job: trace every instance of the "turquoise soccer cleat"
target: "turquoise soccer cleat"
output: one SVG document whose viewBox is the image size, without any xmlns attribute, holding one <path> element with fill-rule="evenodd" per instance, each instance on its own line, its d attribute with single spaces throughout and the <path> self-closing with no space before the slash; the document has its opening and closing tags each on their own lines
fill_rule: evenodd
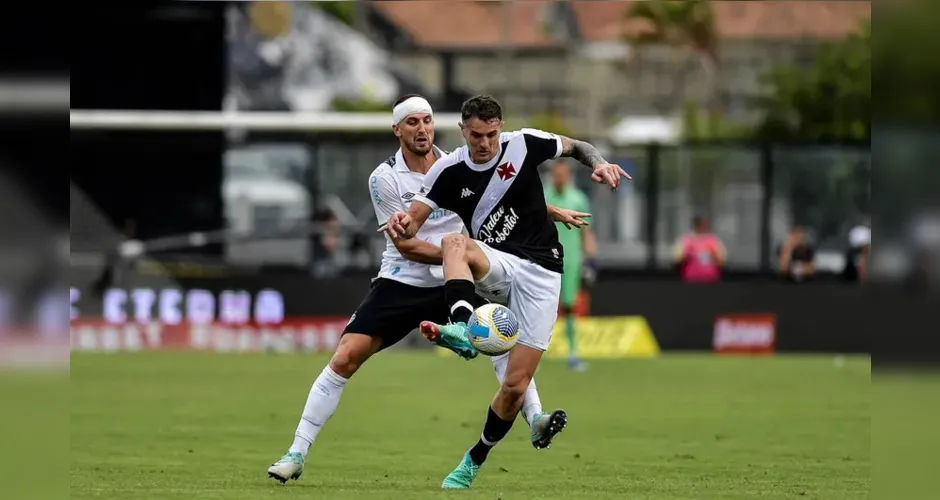
<svg viewBox="0 0 940 500">
<path fill-rule="evenodd" d="M 534 416 L 532 420 L 531 429 L 531 442 L 536 449 L 540 449 L 549 448 L 555 435 L 561 432 L 567 425 L 567 413 L 563 410 L 559 409 L 550 413 L 541 413 Z"/>
<path fill-rule="evenodd" d="M 289 480 L 296 480 L 300 478 L 303 472 L 304 466 L 304 459 L 302 454 L 298 452 L 288 452 L 276 462 L 271 465 L 268 470 L 268 476 L 282 483 L 286 483 Z"/>
<path fill-rule="evenodd" d="M 425 321 L 420 324 L 420 330 L 424 337 L 437 345 L 448 349 L 454 352 L 463 358 L 468 360 L 476 358 L 479 353 L 470 342 L 467 334 L 468 329 L 465 323 L 461 322 L 444 325 L 439 325 L 429 321 Z"/>
<path fill-rule="evenodd" d="M 461 462 L 444 480 L 442 484 L 442 489 L 469 489 L 480 469 L 480 466 L 473 463 L 468 451 L 464 456 Z"/>
</svg>

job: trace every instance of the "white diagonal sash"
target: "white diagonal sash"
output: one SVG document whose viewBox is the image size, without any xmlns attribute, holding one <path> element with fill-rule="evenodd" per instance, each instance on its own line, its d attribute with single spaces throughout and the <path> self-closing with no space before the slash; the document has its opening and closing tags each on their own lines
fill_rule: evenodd
<svg viewBox="0 0 940 500">
<path fill-rule="evenodd" d="M 519 176 L 525 159 L 526 149 L 524 141 L 515 141 L 511 140 L 505 145 L 503 156 L 497 163 L 489 182 L 474 210 L 472 219 L 471 238 L 478 238 L 480 230 L 484 225 L 490 215 Z M 505 164 L 511 164 L 515 170 L 514 174 L 511 178 L 504 180 L 499 176 L 500 167 Z"/>
</svg>

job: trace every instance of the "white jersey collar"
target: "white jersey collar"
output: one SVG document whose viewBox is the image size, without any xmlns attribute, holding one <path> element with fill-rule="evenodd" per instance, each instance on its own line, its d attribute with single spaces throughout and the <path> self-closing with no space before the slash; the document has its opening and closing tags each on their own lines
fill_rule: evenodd
<svg viewBox="0 0 940 500">
<path fill-rule="evenodd" d="M 395 155 L 395 170 L 399 172 L 411 172 L 407 165 L 403 156 L 402 148 L 399 148 Z M 446 153 L 435 145 L 432 146 L 434 152 L 438 159 L 444 156 Z"/>
</svg>

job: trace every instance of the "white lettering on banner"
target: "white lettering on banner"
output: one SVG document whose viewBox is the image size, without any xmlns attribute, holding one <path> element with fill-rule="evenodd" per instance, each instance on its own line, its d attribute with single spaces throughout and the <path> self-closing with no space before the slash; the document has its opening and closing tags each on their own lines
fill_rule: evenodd
<svg viewBox="0 0 940 500">
<path fill-rule="evenodd" d="M 110 323 L 122 323 L 126 321 L 125 305 L 127 298 L 127 292 L 120 289 L 110 289 L 105 291 L 103 298 L 103 318 Z"/>
<path fill-rule="evenodd" d="M 130 315 L 136 323 L 144 324 L 155 321 L 168 325 L 177 325 L 185 322 L 207 324 L 217 321 L 233 325 L 247 324 L 253 322 L 261 324 L 278 324 L 284 320 L 285 311 L 283 295 L 275 289 L 264 289 L 258 292 L 253 303 L 251 293 L 243 290 L 223 290 L 217 298 L 210 290 L 192 289 L 185 292 L 170 288 L 157 291 L 153 289 L 137 288 L 129 292 L 115 288 L 104 291 L 101 317 L 108 323 L 121 324 L 127 322 Z M 81 312 L 78 307 L 81 297 L 80 290 L 71 288 L 71 321 L 81 318 Z"/>
<path fill-rule="evenodd" d="M 148 323 L 151 319 L 151 312 L 156 299 L 156 294 L 153 290 L 145 288 L 138 288 L 131 291 L 131 298 L 133 302 L 134 317 L 137 322 L 142 323 Z"/>
<path fill-rule="evenodd" d="M 254 310 L 255 318 L 256 322 L 264 324 L 272 324 L 281 323 L 284 319 L 284 302 L 283 297 L 280 292 L 272 289 L 265 289 L 258 292 Z"/>
<path fill-rule="evenodd" d="M 35 327 L 34 333 L 38 332 L 39 336 L 46 340 L 63 337 L 66 330 L 65 307 L 65 298 L 60 290 L 53 289 L 47 291 L 38 297 L 17 297 L 6 290 L 0 290 L 0 327 L 8 327 L 13 326 L 22 327 L 26 326 L 16 319 L 25 320 L 25 317 L 16 318 L 18 312 L 26 313 L 25 306 L 29 307 L 31 326 Z M 72 304 L 77 303 L 79 295 L 78 290 L 70 288 L 70 299 Z M 74 305 L 69 312 L 73 318 L 79 314 Z"/>
<path fill-rule="evenodd" d="M 775 339 L 775 327 L 771 324 L 743 323 L 736 323 L 726 320 L 721 320 L 716 323 L 713 344 L 716 349 L 723 349 L 731 347 L 738 348 L 765 348 L 772 345 Z"/>
<path fill-rule="evenodd" d="M 130 323 L 122 325 L 107 324 L 100 321 L 89 321 L 79 320 L 71 325 L 71 350 L 109 352 L 166 349 L 173 350 L 201 350 L 219 352 L 255 352 L 259 351 L 282 352 L 310 351 L 317 352 L 333 352 L 338 344 L 346 322 L 345 318 L 305 320 L 288 319 L 287 323 L 276 325 L 260 325 L 256 324 L 230 325 L 215 322 L 207 324 L 187 323 L 176 325 L 168 325 L 155 322 L 145 325 Z"/>
<path fill-rule="evenodd" d="M 123 325 L 84 325 L 72 328 L 72 350 L 113 352 L 124 351 L 138 351 L 144 349 L 157 349 L 161 347 L 162 327 L 156 324 L 140 325 L 131 323 Z"/>
<path fill-rule="evenodd" d="M 79 311 L 77 305 L 81 298 L 81 292 L 78 288 L 70 287 L 70 320 L 73 320 L 79 318 Z"/>
<path fill-rule="evenodd" d="M 187 320 L 194 323 L 201 324 L 207 324 L 214 320 L 215 316 L 215 299 L 212 293 L 206 290 L 196 289 L 187 291 L 186 302 Z"/>
<path fill-rule="evenodd" d="M 248 323 L 250 314 L 250 307 L 251 299 L 250 294 L 246 291 L 224 291 L 220 294 L 219 303 L 219 320 L 222 322 L 235 325 Z"/>
<path fill-rule="evenodd" d="M 182 294 L 178 290 L 172 289 L 165 289 L 160 292 L 159 307 L 159 313 L 160 321 L 166 324 L 180 324 L 183 320 L 180 308 L 182 301 Z"/>
<path fill-rule="evenodd" d="M 304 351 L 327 352 L 334 350 L 341 335 L 341 329 L 333 325 L 314 326 L 316 325 L 264 327 L 257 327 L 246 325 L 233 327 L 222 325 L 193 325 L 190 331 L 190 347 L 196 350 L 209 350 L 219 352 L 253 352 L 260 351 L 287 352 Z"/>
<path fill-rule="evenodd" d="M 486 243 L 501 243 L 505 241 L 520 219 L 512 207 L 507 215 L 505 211 L 505 207 L 501 206 L 497 211 L 492 214 L 480 230 L 478 237 Z M 497 228 L 502 219 L 502 226 L 498 231 Z"/>
<path fill-rule="evenodd" d="M 43 339 L 64 338 L 67 327 L 67 323 L 64 314 L 64 296 L 57 292 L 52 292 L 44 295 L 38 303 L 34 311 L 34 323 L 38 326 L 40 335 Z"/>
</svg>

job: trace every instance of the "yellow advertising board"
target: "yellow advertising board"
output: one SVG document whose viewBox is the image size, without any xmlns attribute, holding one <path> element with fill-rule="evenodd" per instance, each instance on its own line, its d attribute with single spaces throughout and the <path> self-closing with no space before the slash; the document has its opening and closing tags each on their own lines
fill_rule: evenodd
<svg viewBox="0 0 940 500">
<path fill-rule="evenodd" d="M 587 359 L 641 357 L 656 357 L 660 350 L 654 335 L 647 321 L 641 316 L 622 316 L 620 317 L 580 317 L 575 320 L 579 358 Z M 546 358 L 566 358 L 569 352 L 569 347 L 564 333 L 565 325 L 563 320 L 558 320 L 555 326 Z"/>
</svg>

